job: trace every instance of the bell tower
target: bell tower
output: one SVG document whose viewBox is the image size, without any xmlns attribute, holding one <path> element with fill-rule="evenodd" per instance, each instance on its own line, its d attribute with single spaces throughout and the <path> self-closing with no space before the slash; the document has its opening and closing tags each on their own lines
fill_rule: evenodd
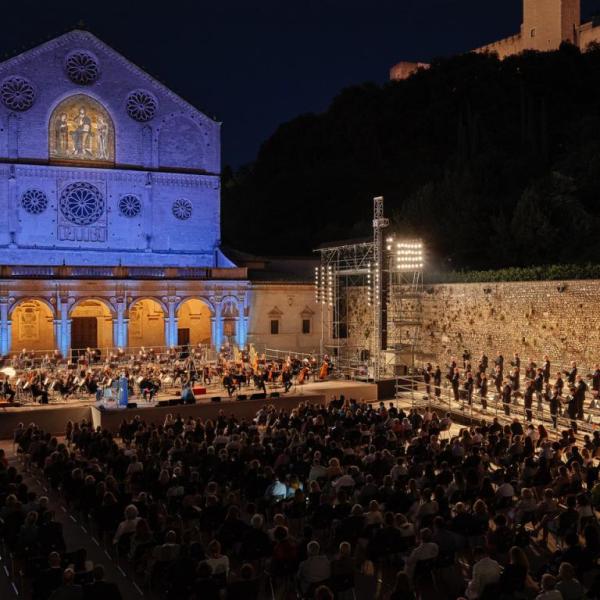
<svg viewBox="0 0 600 600">
<path fill-rule="evenodd" d="M 569 42 L 574 44 L 578 43 L 577 35 L 581 20 L 580 0 L 523 0 L 523 17 L 522 32 L 523 50 L 529 49 L 543 51 L 548 51 L 557 49 L 563 41 Z"/>
</svg>

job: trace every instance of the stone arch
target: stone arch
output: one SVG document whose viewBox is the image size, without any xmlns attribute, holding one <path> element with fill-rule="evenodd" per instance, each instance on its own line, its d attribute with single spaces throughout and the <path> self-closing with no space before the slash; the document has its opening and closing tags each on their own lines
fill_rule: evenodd
<svg viewBox="0 0 600 600">
<path fill-rule="evenodd" d="M 107 299 L 100 297 L 84 297 L 77 300 L 69 309 L 69 315 L 71 331 L 71 346 L 74 355 L 82 354 L 87 347 L 100 349 L 104 354 L 113 347 L 113 320 L 116 314 L 114 307 Z"/>
<path fill-rule="evenodd" d="M 128 347 L 133 350 L 143 347 L 157 349 L 166 346 L 165 320 L 167 315 L 167 310 L 163 302 L 154 297 L 141 297 L 133 300 L 128 309 L 129 322 L 128 329 Z"/>
<path fill-rule="evenodd" d="M 237 345 L 239 341 L 238 338 L 239 337 L 238 324 L 240 316 L 240 301 L 236 296 L 230 295 L 222 297 L 221 304 L 222 330 L 223 332 L 223 341 L 232 345 Z"/>
<path fill-rule="evenodd" d="M 204 166 L 205 149 L 206 141 L 200 126 L 191 119 L 182 115 L 177 115 L 164 122 L 160 128 L 158 135 L 158 153 L 159 167 L 165 167 L 179 169 L 201 170 Z"/>
<path fill-rule="evenodd" d="M 177 318 L 177 344 L 195 346 L 199 344 L 211 344 L 212 338 L 211 323 L 211 319 L 214 313 L 209 303 L 204 299 L 196 297 L 188 297 L 179 303 L 176 314 Z"/>
<path fill-rule="evenodd" d="M 99 163 L 103 165 L 114 164 L 116 138 L 114 124 L 109 112 L 98 100 L 87 94 L 78 93 L 62 98 L 56 105 L 52 111 L 48 121 L 48 145 L 49 157 L 50 161 L 69 162 Z"/>
<path fill-rule="evenodd" d="M 11 342 L 10 346 L 15 353 L 25 349 L 29 351 L 51 353 L 54 349 L 56 344 L 54 326 L 55 308 L 47 299 L 36 297 L 20 298 L 10 309 L 9 314 L 11 321 Z"/>
</svg>

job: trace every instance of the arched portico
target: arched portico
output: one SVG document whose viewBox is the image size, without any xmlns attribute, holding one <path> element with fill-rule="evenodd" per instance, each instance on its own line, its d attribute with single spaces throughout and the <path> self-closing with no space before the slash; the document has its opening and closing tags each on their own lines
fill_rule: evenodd
<svg viewBox="0 0 600 600">
<path fill-rule="evenodd" d="M 101 298 L 82 298 L 73 304 L 69 312 L 68 328 L 69 327 L 68 337 L 72 351 L 76 356 L 87 348 L 98 349 L 104 352 L 113 347 L 113 325 L 114 309 L 107 301 Z"/>
<path fill-rule="evenodd" d="M 157 299 L 148 297 L 136 299 L 129 307 L 128 336 L 128 347 L 133 350 L 142 347 L 158 349 L 166 346 L 165 337 L 165 320 L 166 312 L 162 304 Z"/>
<path fill-rule="evenodd" d="M 197 298 L 187 298 L 178 305 L 176 314 L 177 320 L 177 345 L 190 345 L 195 346 L 199 344 L 211 344 L 212 339 L 211 320 L 213 313 L 207 301 Z"/>
<path fill-rule="evenodd" d="M 52 353 L 55 347 L 54 307 L 45 299 L 33 297 L 21 299 L 10 308 L 8 326 L 9 331 L 8 338 L 10 342 L 9 349 L 16 353 L 24 349 L 31 351 Z"/>
</svg>

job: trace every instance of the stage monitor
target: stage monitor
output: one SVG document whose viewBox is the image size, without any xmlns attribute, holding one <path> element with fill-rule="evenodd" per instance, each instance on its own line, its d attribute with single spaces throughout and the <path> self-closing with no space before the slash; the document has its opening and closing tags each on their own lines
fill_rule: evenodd
<svg viewBox="0 0 600 600">
<path fill-rule="evenodd" d="M 247 395 L 245 394 L 238 394 L 237 396 L 237 400 L 240 401 L 248 400 L 247 399 Z"/>
<path fill-rule="evenodd" d="M 250 398 L 252 400 L 265 400 L 267 397 L 266 393 L 262 392 L 263 393 L 253 393 Z"/>
<path fill-rule="evenodd" d="M 127 409 L 136 409 L 138 408 L 138 404 L 135 402 L 129 402 L 127 405 Z"/>
<path fill-rule="evenodd" d="M 278 398 L 280 397 L 280 393 L 278 392 L 271 392 L 270 394 L 270 398 Z"/>
<path fill-rule="evenodd" d="M 211 398 L 211 402 L 221 402 L 221 398 L 220 396 L 216 396 Z"/>
<path fill-rule="evenodd" d="M 168 407 L 169 405 L 169 400 L 159 400 L 156 406 L 159 407 Z"/>
</svg>

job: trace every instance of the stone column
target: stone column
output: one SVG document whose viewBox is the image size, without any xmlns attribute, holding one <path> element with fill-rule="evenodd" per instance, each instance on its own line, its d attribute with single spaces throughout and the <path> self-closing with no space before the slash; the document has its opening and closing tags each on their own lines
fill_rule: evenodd
<svg viewBox="0 0 600 600">
<path fill-rule="evenodd" d="M 127 318 L 123 318 L 122 322 L 121 335 L 121 344 L 122 345 L 118 346 L 124 349 L 127 348 L 128 344 L 128 329 L 129 319 Z"/>
<path fill-rule="evenodd" d="M 8 298 L 3 296 L 0 300 L 0 354 L 5 355 L 10 351 L 11 340 L 10 333 L 10 322 L 8 316 Z"/>
<path fill-rule="evenodd" d="M 214 322 L 215 320 L 214 335 L 213 341 L 216 351 L 220 351 L 223 341 L 223 327 L 222 310 L 221 299 L 218 299 L 215 303 L 215 311 Z"/>
<path fill-rule="evenodd" d="M 59 297 L 58 300 L 56 309 L 59 323 L 58 330 L 57 346 L 64 358 L 69 358 L 69 351 L 71 343 L 71 321 L 68 317 L 68 297 Z"/>
<path fill-rule="evenodd" d="M 165 325 L 165 344 L 169 347 L 177 345 L 177 327 L 178 321 L 175 310 L 177 299 L 176 297 L 170 297 L 168 300 L 168 313 Z"/>
</svg>

